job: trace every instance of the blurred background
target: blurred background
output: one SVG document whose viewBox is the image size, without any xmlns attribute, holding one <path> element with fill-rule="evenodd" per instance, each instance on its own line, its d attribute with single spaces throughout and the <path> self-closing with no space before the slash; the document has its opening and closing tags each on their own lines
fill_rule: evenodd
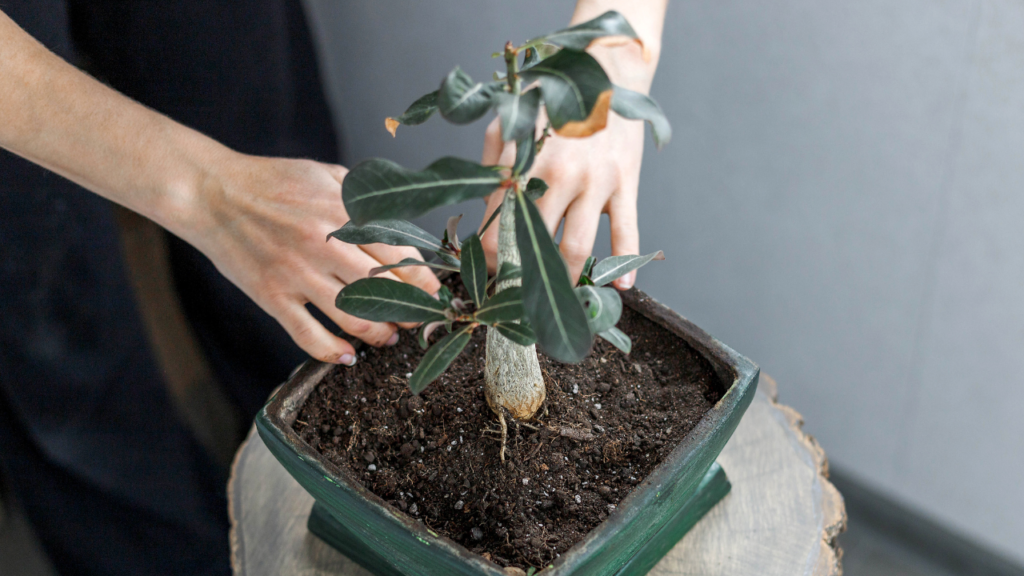
<svg viewBox="0 0 1024 576">
<path fill-rule="evenodd" d="M 1007 0 L 675 1 L 669 7 L 660 66 L 652 93 L 674 125 L 674 142 L 658 153 L 648 135 L 639 203 L 642 251 L 664 250 L 669 260 L 643 269 L 637 285 L 756 362 L 779 382 L 780 400 L 800 411 L 829 456 L 835 482 L 847 499 L 851 530 L 841 538 L 847 574 L 1024 574 L 1024 300 L 1024 2 Z M 569 21 L 573 2 L 470 0 L 432 2 L 307 0 L 328 92 L 349 164 L 378 155 L 418 169 L 443 153 L 479 160 L 485 122 L 467 131 L 434 119 L 420 127 L 401 127 L 393 140 L 382 122 L 437 86 L 454 62 L 480 80 L 502 67 L 487 57 L 507 40 L 520 41 Z M 25 546 L 9 534 L 0 539 L 0 557 Z M 465 222 L 479 223 L 483 203 L 467 203 Z M 608 254 L 607 226 L 598 240 L 597 254 Z M 444 222 L 426 217 L 420 225 L 439 232 Z"/>
</svg>

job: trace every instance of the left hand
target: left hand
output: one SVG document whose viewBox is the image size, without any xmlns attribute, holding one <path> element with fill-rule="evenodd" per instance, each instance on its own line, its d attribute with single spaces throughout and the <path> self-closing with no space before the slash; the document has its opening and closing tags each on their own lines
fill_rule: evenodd
<svg viewBox="0 0 1024 576">
<path fill-rule="evenodd" d="M 606 129 L 586 138 L 565 138 L 553 133 L 546 141 L 530 172 L 530 176 L 543 179 L 550 188 L 536 203 L 549 231 L 554 236 L 561 221 L 565 220 L 560 249 L 568 265 L 571 279 L 575 282 L 592 252 L 602 213 L 608 214 L 610 218 L 612 255 L 639 254 L 639 238 L 637 220 L 638 183 L 644 144 L 644 122 L 627 120 L 610 111 Z M 483 165 L 511 165 L 515 157 L 515 142 L 502 142 L 499 119 L 495 119 L 487 128 L 483 152 Z M 492 225 L 482 239 L 489 266 L 493 269 L 496 265 L 498 226 Z M 489 197 L 484 222 L 502 201 L 504 190 L 498 190 Z M 636 270 L 614 281 L 614 285 L 621 290 L 629 289 L 635 282 Z M 542 112 L 541 119 L 546 126 L 546 119 Z"/>
</svg>

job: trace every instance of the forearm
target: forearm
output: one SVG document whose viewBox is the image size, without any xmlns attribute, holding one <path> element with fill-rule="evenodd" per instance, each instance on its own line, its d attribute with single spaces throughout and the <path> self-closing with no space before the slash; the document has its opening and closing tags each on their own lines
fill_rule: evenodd
<svg viewBox="0 0 1024 576">
<path fill-rule="evenodd" d="M 605 68 L 613 82 L 627 88 L 645 93 L 649 91 L 660 56 L 662 32 L 668 0 L 579 0 L 570 24 L 577 24 L 594 18 L 610 10 L 615 10 L 621 13 L 629 22 L 642 41 L 648 57 L 644 59 L 644 53 L 637 44 L 614 47 L 593 46 L 589 51 Z"/>
<path fill-rule="evenodd" d="M 188 236 L 198 223 L 193 220 L 192 208 L 195 196 L 209 178 L 208 167 L 234 153 L 222 145 L 151 110 L 110 89 L 62 60 L 33 39 L 5 15 L 0 12 L 0 146 L 58 173 L 96 193 L 151 218 L 179 235 Z"/>
</svg>

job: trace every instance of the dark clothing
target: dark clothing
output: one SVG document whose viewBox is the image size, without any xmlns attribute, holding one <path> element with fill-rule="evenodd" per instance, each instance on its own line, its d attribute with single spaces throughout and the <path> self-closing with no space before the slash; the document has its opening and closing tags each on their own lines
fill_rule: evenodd
<svg viewBox="0 0 1024 576">
<path fill-rule="evenodd" d="M 224 478 L 176 416 L 149 346 L 122 261 L 119 234 L 109 202 L 0 149 L 0 460 L 46 550 L 61 574 L 223 574 L 229 572 Z M 49 48 L 129 96 L 240 151 L 252 154 L 338 160 L 337 143 L 320 83 L 310 35 L 299 0 L 194 0 L 183 2 L 144 0 L 5 0 L 0 9 Z M 179 239 L 171 238 L 171 259 L 180 300 L 219 378 L 247 416 L 252 417 L 272 389 L 305 357 L 278 325 L 217 272 L 207 259 Z"/>
</svg>

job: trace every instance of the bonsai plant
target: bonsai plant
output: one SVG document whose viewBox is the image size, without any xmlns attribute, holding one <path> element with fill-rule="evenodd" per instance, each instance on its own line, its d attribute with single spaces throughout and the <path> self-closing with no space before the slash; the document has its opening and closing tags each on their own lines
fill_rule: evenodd
<svg viewBox="0 0 1024 576">
<path fill-rule="evenodd" d="M 515 46 L 510 41 L 496 57 L 503 57 L 507 72 L 488 83 L 475 82 L 458 67 L 449 73 L 438 90 L 419 98 L 399 117 L 386 119 L 386 128 L 394 135 L 398 126 L 422 124 L 436 112 L 454 124 L 469 124 L 494 109 L 500 118 L 502 139 L 516 143 L 516 157 L 513 166 L 486 166 L 453 157 L 441 158 L 420 172 L 410 171 L 388 160 L 372 159 L 356 165 L 344 180 L 342 196 L 351 221 L 330 236 L 352 244 L 381 243 L 416 247 L 433 252 L 439 261 L 428 262 L 412 259 L 374 269 L 373 274 L 401 266 L 427 266 L 459 273 L 470 300 L 457 298 L 445 287 L 437 299 L 414 286 L 383 278 L 367 278 L 350 284 L 340 291 L 335 304 L 344 312 L 372 321 L 426 323 L 419 337 L 422 347 L 430 348 L 408 381 L 413 393 L 419 393 L 457 358 L 478 328 L 487 327 L 485 398 L 501 424 L 503 461 L 508 418 L 531 420 L 547 396 L 535 346 L 561 362 L 579 362 L 587 356 L 596 335 L 629 353 L 631 338 L 615 327 L 623 308 L 618 291 L 604 285 L 654 260 L 664 259 L 662 253 L 613 257 L 597 262 L 591 257 L 575 284 L 569 277 L 568 270 L 534 203 L 548 188 L 543 180 L 526 176 L 551 131 L 565 137 L 584 138 L 604 129 L 611 111 L 626 118 L 650 121 L 658 147 L 671 139 L 670 126 L 657 104 L 645 95 L 613 85 L 598 62 L 584 50 L 595 41 L 608 45 L 641 41 L 621 14 L 611 11 L 592 20 Z M 407 221 L 440 206 L 489 195 L 497 188 L 504 188 L 504 200 L 480 232 L 460 242 L 456 231 L 460 216 L 450 218 L 441 240 Z M 498 271 L 489 279 L 480 236 L 498 218 L 499 230 Z M 443 325 L 449 333 L 431 346 L 431 336 Z M 538 131 L 538 115 L 546 110 L 547 126 Z"/>
<path fill-rule="evenodd" d="M 670 140 L 669 124 L 651 98 L 612 85 L 601 67 L 584 49 L 596 42 L 608 45 L 640 41 L 622 15 L 610 11 L 596 19 L 502 50 L 505 73 L 480 84 L 456 67 L 437 89 L 415 101 L 403 115 L 385 120 L 393 136 L 399 126 L 421 124 L 434 114 L 462 125 L 495 110 L 506 142 L 516 142 L 516 157 L 511 166 L 486 166 L 452 157 L 441 158 L 419 172 L 374 158 L 354 167 L 343 182 L 342 198 L 352 221 L 328 237 L 349 243 L 415 246 L 436 256 L 431 262 L 409 259 L 371 271 L 371 276 L 342 288 L 335 303 L 344 312 L 372 321 L 421 323 L 417 337 L 425 352 L 410 346 L 366 352 L 368 360 L 346 369 L 310 361 L 302 367 L 258 414 L 256 425 L 269 450 L 316 499 L 308 524 L 311 531 L 376 574 L 499 575 L 517 573 L 512 561 L 486 545 L 545 551 L 517 564 L 554 575 L 645 574 L 731 487 L 714 460 L 736 427 L 756 388 L 758 367 L 635 288 L 620 294 L 607 283 L 662 256 L 660 252 L 587 261 L 579 278 L 572 278 L 535 205 L 548 186 L 528 173 L 550 133 L 584 138 L 604 128 L 610 113 L 650 122 L 658 146 Z M 488 195 L 498 189 L 504 200 L 478 233 L 460 241 L 455 215 L 438 238 L 407 221 L 438 207 Z M 400 266 L 430 266 L 450 276 L 436 296 L 404 283 L 372 276 Z M 525 513 L 580 527 L 555 550 L 533 535 L 549 521 Z M 627 359 L 634 342 L 616 326 L 621 317 L 633 328 L 645 327 L 636 349 L 660 367 L 658 376 Z M 489 276 L 480 237 L 491 225 L 498 225 L 497 271 Z M 542 426 L 536 418 L 540 410 L 572 410 L 580 427 Z M 586 358 L 576 375 L 604 371 L 609 381 L 600 385 L 588 376 L 569 386 L 548 381 L 551 371 L 565 375 Z M 646 377 L 644 393 L 662 398 L 657 420 L 636 402 L 642 387 L 634 378 Z M 431 510 L 463 525 L 458 535 L 419 516 Z M 465 425 L 484 428 L 494 413 L 501 447 Z M 696 393 L 693 416 L 681 417 L 675 400 Z M 606 430 L 612 408 L 585 398 L 600 396 L 603 403 L 615 399 L 622 418 Z M 459 389 L 444 380 L 459 371 L 473 374 Z M 461 394 L 463 405 L 450 410 L 444 398 L 449 392 Z M 542 451 L 565 440 L 566 454 Z M 467 346 L 478 354 L 455 363 Z M 471 402 L 482 393 L 488 407 Z M 439 391 L 427 389 L 440 376 Z"/>
</svg>

